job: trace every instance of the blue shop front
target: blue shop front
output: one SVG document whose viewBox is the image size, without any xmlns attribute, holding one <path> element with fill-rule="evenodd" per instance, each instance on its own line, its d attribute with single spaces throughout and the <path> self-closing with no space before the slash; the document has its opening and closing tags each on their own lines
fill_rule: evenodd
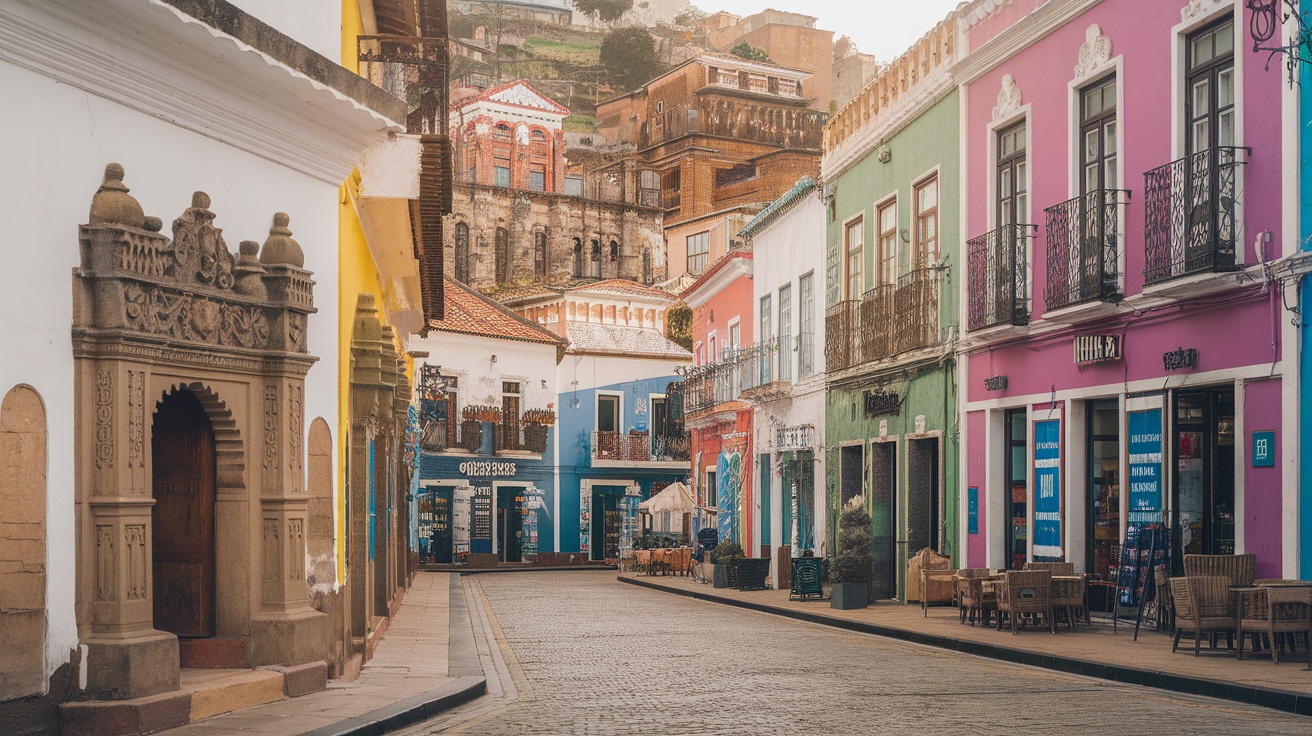
<svg viewBox="0 0 1312 736">
<path fill-rule="evenodd" d="M 553 463 L 546 458 L 505 456 L 477 456 L 464 454 L 424 452 L 422 456 L 416 500 L 417 547 L 421 563 L 447 564 L 463 562 L 468 554 L 496 554 L 499 562 L 531 562 L 540 551 L 556 551 L 551 512 L 555 502 Z"/>
</svg>

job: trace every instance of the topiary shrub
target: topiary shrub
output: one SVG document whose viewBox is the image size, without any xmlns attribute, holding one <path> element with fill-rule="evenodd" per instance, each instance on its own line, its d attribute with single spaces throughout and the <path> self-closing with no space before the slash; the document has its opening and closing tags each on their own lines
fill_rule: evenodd
<svg viewBox="0 0 1312 736">
<path fill-rule="evenodd" d="M 869 583 L 872 576 L 873 559 L 872 554 L 872 520 L 864 505 L 864 496 L 857 496 L 844 506 L 839 521 L 838 549 L 830 574 L 832 582 L 853 583 Z"/>
</svg>

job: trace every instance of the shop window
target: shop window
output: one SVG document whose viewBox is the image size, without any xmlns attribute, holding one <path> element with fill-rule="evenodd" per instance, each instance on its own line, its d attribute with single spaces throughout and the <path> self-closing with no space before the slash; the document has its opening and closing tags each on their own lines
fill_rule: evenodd
<svg viewBox="0 0 1312 736">
<path fill-rule="evenodd" d="M 1089 572 L 1093 579 L 1115 581 L 1119 562 L 1115 553 L 1120 541 L 1120 515 L 1121 494 L 1120 471 L 1120 442 L 1119 401 L 1112 399 L 1090 402 L 1088 409 L 1088 475 L 1090 482 L 1088 527 L 1089 551 Z"/>
</svg>

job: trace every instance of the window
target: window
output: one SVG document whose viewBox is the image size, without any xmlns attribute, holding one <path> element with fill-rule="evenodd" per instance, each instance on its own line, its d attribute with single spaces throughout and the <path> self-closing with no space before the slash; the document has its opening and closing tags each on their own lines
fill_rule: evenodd
<svg viewBox="0 0 1312 736">
<path fill-rule="evenodd" d="M 510 170 L 509 166 L 494 166 L 494 185 L 498 187 L 508 187 L 511 185 Z"/>
<path fill-rule="evenodd" d="M 565 194 L 574 197 L 582 197 L 584 189 L 582 177 L 576 176 L 565 176 Z"/>
<path fill-rule="evenodd" d="M 707 268 L 709 259 L 710 231 L 687 236 L 687 271 L 691 274 L 699 274 Z"/>
<path fill-rule="evenodd" d="M 1187 44 L 1187 118 L 1188 122 L 1187 141 L 1189 154 L 1221 146 L 1235 146 L 1235 92 L 1233 23 L 1228 20 L 1189 36 Z"/>
<path fill-rule="evenodd" d="M 591 242 L 591 257 L 590 261 L 591 267 L 591 276 L 595 278 L 599 278 L 601 273 L 601 242 L 594 238 Z"/>
<path fill-rule="evenodd" d="M 639 175 L 639 198 L 638 205 L 646 207 L 657 208 L 661 206 L 661 177 L 659 172 L 652 170 L 642 170 Z"/>
<path fill-rule="evenodd" d="M 502 409 L 503 413 L 499 447 L 503 449 L 521 449 L 521 444 L 519 440 L 520 416 L 520 383 L 516 381 L 503 381 Z"/>
<path fill-rule="evenodd" d="M 842 247 L 840 243 L 828 243 L 826 254 L 826 307 L 832 307 L 836 305 L 842 300 L 842 296 L 844 283 L 841 272 L 842 268 L 842 260 L 841 255 Z"/>
<path fill-rule="evenodd" d="M 619 396 L 599 395 L 597 399 L 597 430 L 601 432 L 618 432 L 619 422 Z"/>
<path fill-rule="evenodd" d="M 530 171 L 529 176 L 529 188 L 534 191 L 545 191 L 546 187 L 545 170 L 540 168 L 536 168 Z"/>
<path fill-rule="evenodd" d="M 539 277 L 545 277 L 547 274 L 547 235 L 545 231 L 537 231 L 534 236 L 534 242 L 535 274 Z"/>
<path fill-rule="evenodd" d="M 996 223 L 999 228 L 1010 225 L 1024 223 L 1028 218 L 1028 188 L 1026 158 L 1026 123 L 1021 122 L 998 133 L 997 196 L 997 218 Z"/>
<path fill-rule="evenodd" d="M 1084 195 L 1098 190 L 1118 188 L 1117 161 L 1117 111 L 1116 107 L 1117 85 L 1115 77 L 1111 76 L 1081 91 L 1080 98 L 1081 125 L 1080 130 L 1081 149 L 1080 160 L 1082 173 L 1080 194 Z"/>
<path fill-rule="evenodd" d="M 736 319 L 729 325 L 728 340 L 728 349 L 737 350 L 741 345 L 741 325 Z"/>
<path fill-rule="evenodd" d="M 715 508 L 718 503 L 717 475 L 715 471 L 707 470 L 704 494 L 704 505 L 708 507 Z"/>
<path fill-rule="evenodd" d="M 444 407 L 440 407 L 439 411 L 445 411 L 440 417 L 444 416 L 447 447 L 455 447 L 457 443 L 457 431 L 460 421 L 460 409 L 458 399 L 458 392 L 459 380 L 457 376 L 446 377 L 447 388 Z"/>
<path fill-rule="evenodd" d="M 800 343 L 799 347 L 798 370 L 799 378 L 806 378 L 813 374 L 814 367 L 815 311 L 813 281 L 814 273 L 807 273 L 800 278 L 799 285 L 799 315 L 800 319 L 799 330 Z"/>
<path fill-rule="evenodd" d="M 896 259 L 899 239 L 898 230 L 897 203 L 895 197 L 878 207 L 878 231 L 876 258 L 875 286 L 889 285 L 896 282 Z"/>
<path fill-rule="evenodd" d="M 576 237 L 573 240 L 574 272 L 575 277 L 583 277 L 583 246 L 580 238 Z"/>
<path fill-rule="evenodd" d="M 864 231 L 864 225 L 863 218 L 859 217 L 845 226 L 845 273 L 846 279 L 843 297 L 846 300 L 857 300 L 861 297 L 863 282 L 862 265 L 864 245 L 863 241 Z"/>
<path fill-rule="evenodd" d="M 609 258 L 612 263 L 618 263 L 620 259 L 621 253 L 620 246 L 616 240 L 611 240 L 609 244 Z"/>
<path fill-rule="evenodd" d="M 503 228 L 497 228 L 495 238 L 495 276 L 497 283 L 508 283 L 511 279 L 511 254 L 508 229 Z"/>
<path fill-rule="evenodd" d="M 939 182 L 936 175 L 914 186 L 915 225 L 915 247 L 914 268 L 921 269 L 934 265 L 939 259 Z"/>
<path fill-rule="evenodd" d="M 791 285 L 785 285 L 780 288 L 778 295 L 778 305 L 779 309 L 778 322 L 778 350 L 777 359 L 779 380 L 792 380 L 792 366 L 793 346 L 791 342 L 792 328 L 792 300 Z"/>
<path fill-rule="evenodd" d="M 463 222 L 457 222 L 455 230 L 455 279 L 466 284 L 469 280 L 469 263 L 470 259 L 469 248 L 469 226 Z"/>
<path fill-rule="evenodd" d="M 770 341 L 772 332 L 771 295 L 767 295 L 760 298 L 760 323 L 758 335 L 758 345 L 764 346 Z M 759 360 L 756 377 L 761 384 L 768 383 L 773 380 L 770 369 L 769 360 Z"/>
</svg>

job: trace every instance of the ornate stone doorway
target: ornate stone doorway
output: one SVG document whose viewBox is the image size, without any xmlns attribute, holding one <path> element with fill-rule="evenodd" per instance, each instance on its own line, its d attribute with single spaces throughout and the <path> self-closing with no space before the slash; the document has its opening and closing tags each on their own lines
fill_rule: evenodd
<svg viewBox="0 0 1312 736">
<path fill-rule="evenodd" d="M 152 487 L 155 503 L 152 510 L 154 628 L 183 637 L 212 637 L 215 632 L 215 500 L 216 490 L 214 434 L 207 414 L 195 395 L 187 389 L 171 392 L 158 405 L 152 428 Z"/>
</svg>

